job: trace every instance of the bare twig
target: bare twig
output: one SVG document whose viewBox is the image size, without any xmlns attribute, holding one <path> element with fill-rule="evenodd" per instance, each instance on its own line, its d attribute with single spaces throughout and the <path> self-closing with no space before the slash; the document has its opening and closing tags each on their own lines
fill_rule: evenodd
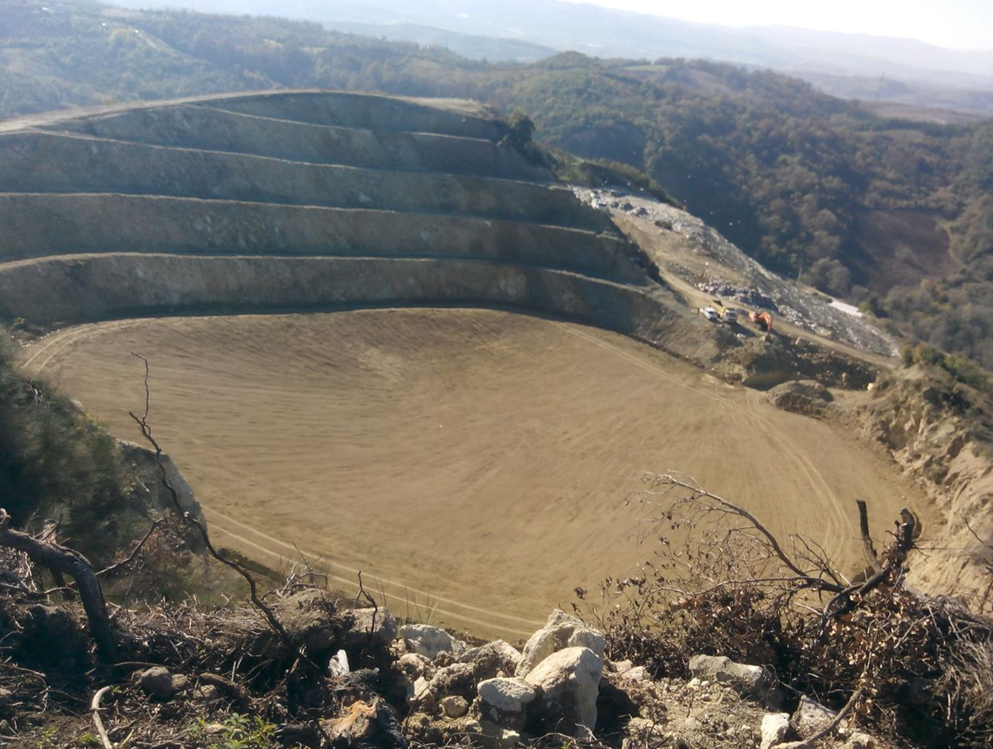
<svg viewBox="0 0 993 749">
<path fill-rule="evenodd" d="M 357 573 L 359 584 L 359 588 L 353 608 L 356 608 L 360 597 L 364 597 L 368 603 L 373 607 L 373 613 L 369 633 L 369 643 L 371 644 L 374 636 L 378 612 L 378 605 L 376 601 L 365 589 L 363 583 L 361 570 Z"/>
<path fill-rule="evenodd" d="M 170 495 L 175 510 L 184 521 L 197 530 L 207 550 L 214 559 L 232 569 L 245 579 L 249 587 L 251 602 L 261 612 L 271 628 L 298 659 L 313 665 L 311 661 L 301 652 L 271 608 L 259 598 L 256 579 L 239 563 L 220 554 L 213 545 L 206 529 L 193 515 L 182 507 L 178 493 L 169 480 L 163 460 L 163 450 L 152 434 L 152 429 L 148 422 L 150 408 L 149 363 L 146 358 L 136 353 L 131 354 L 144 363 L 144 381 L 145 397 L 144 412 L 141 418 L 129 411 L 129 416 L 137 423 L 144 439 L 151 445 L 155 452 L 155 460 L 160 476 L 160 482 Z"/>
<path fill-rule="evenodd" d="M 837 593 L 844 590 L 843 586 L 818 577 L 813 577 L 803 570 L 783 549 L 773 534 L 753 515 L 745 509 L 703 489 L 677 478 L 670 473 L 659 478 L 664 483 L 677 486 L 687 489 L 692 492 L 695 499 L 705 498 L 715 502 L 720 510 L 740 517 L 748 521 L 752 526 L 765 540 L 774 554 L 784 566 L 796 575 L 798 579 L 810 586 L 824 591 Z"/>
<path fill-rule="evenodd" d="M 144 545 L 149 539 L 158 527 L 164 522 L 161 518 L 154 522 L 145 535 L 137 544 L 128 557 L 113 564 L 95 573 L 97 577 L 102 577 L 128 565 L 135 560 Z"/>
</svg>

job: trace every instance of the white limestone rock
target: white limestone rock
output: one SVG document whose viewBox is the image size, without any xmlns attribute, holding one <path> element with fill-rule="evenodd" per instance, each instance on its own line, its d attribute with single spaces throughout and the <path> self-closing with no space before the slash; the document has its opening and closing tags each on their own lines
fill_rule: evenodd
<svg viewBox="0 0 993 749">
<path fill-rule="evenodd" d="M 829 709 L 803 695 L 793 716 L 793 720 L 802 738 L 806 738 L 824 729 L 833 721 L 837 714 L 835 711 Z"/>
<path fill-rule="evenodd" d="M 400 627 L 399 634 L 405 642 L 408 651 L 433 660 L 442 652 L 461 653 L 466 649 L 465 643 L 456 639 L 446 631 L 437 627 L 421 624 L 414 624 Z"/>
<path fill-rule="evenodd" d="M 595 726 L 597 717 L 596 705 L 603 668 L 603 658 L 588 647 L 569 647 L 553 653 L 543 660 L 525 677 L 525 681 L 539 690 L 539 697 L 529 709 L 528 725 L 545 732 L 552 731 L 575 735 L 584 735 L 584 729 L 592 730 Z"/>
<path fill-rule="evenodd" d="M 724 684 L 734 687 L 737 691 L 744 695 L 759 699 L 764 698 L 769 692 L 772 685 L 762 666 L 739 664 L 724 656 L 695 655 L 689 660 L 689 668 L 694 677 L 702 681 L 707 680 Z"/>
<path fill-rule="evenodd" d="M 493 678 L 479 683 L 476 708 L 483 719 L 501 727 L 520 731 L 524 724 L 527 706 L 535 700 L 539 692 L 534 686 L 519 678 Z"/>
<path fill-rule="evenodd" d="M 549 617 L 544 627 L 533 634 L 524 647 L 521 659 L 516 669 L 516 676 L 525 677 L 539 664 L 555 652 L 574 647 L 584 647 L 592 651 L 602 662 L 605 646 L 605 639 L 602 633 L 590 627 L 577 618 L 569 615 L 560 610 L 555 610 Z"/>
<path fill-rule="evenodd" d="M 760 749 L 768 749 L 787 740 L 791 729 L 790 722 L 790 716 L 786 713 L 771 713 L 764 716 L 761 723 L 761 736 Z"/>
</svg>

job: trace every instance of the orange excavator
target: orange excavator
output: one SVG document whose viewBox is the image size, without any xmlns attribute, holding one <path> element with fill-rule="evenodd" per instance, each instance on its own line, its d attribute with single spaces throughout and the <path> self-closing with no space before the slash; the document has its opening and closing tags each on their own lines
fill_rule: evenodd
<svg viewBox="0 0 993 749">
<path fill-rule="evenodd" d="M 765 332 L 770 332 L 773 327 L 773 323 L 771 314 L 767 312 L 755 312 L 753 311 L 749 313 L 749 320 L 762 330 Z"/>
</svg>

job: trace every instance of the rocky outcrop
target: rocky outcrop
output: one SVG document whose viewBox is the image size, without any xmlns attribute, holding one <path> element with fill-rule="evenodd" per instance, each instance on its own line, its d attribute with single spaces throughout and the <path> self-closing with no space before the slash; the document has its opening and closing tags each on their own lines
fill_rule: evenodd
<svg viewBox="0 0 993 749">
<path fill-rule="evenodd" d="M 172 459 L 165 453 L 156 456 L 154 451 L 121 439 L 118 443 L 122 461 L 136 479 L 135 495 L 151 509 L 158 513 L 174 510 L 172 495 L 163 485 L 159 467 L 160 463 L 165 472 L 165 479 L 176 493 L 180 506 L 184 512 L 189 512 L 199 523 L 205 523 L 203 512 L 191 488 Z M 195 542 L 202 542 L 200 538 L 190 538 Z"/>
<path fill-rule="evenodd" d="M 984 405 L 985 397 L 956 382 L 948 374 L 916 366 L 910 369 L 898 370 L 881 380 L 873 391 L 872 400 L 854 415 L 851 426 L 862 438 L 883 448 L 890 458 L 918 483 L 928 496 L 943 523 L 937 527 L 925 527 L 920 530 L 936 548 L 949 550 L 952 557 L 938 551 L 914 558 L 909 575 L 910 580 L 924 589 L 953 592 L 977 604 L 985 594 L 989 581 L 989 566 L 993 561 L 993 525 L 990 514 L 993 480 L 988 454 L 991 417 Z"/>
<path fill-rule="evenodd" d="M 816 381 L 828 386 L 852 390 L 865 390 L 877 377 L 877 370 L 865 362 L 819 346 L 800 338 L 789 338 L 778 332 L 774 331 L 745 341 L 742 346 L 730 352 L 722 367 L 728 377 L 739 380 L 744 385 L 758 389 L 770 389 L 791 380 Z"/>
</svg>

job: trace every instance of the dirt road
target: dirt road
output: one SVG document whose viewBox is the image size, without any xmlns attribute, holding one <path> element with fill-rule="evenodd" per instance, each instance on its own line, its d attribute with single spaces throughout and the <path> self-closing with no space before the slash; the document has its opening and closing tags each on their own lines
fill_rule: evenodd
<svg viewBox="0 0 993 749">
<path fill-rule="evenodd" d="M 678 470 L 747 507 L 783 536 L 796 531 L 810 535 L 854 568 L 860 560 L 853 497 L 867 497 L 880 530 L 906 505 L 920 508 L 919 496 L 888 467 L 829 424 L 776 410 L 751 391 L 727 385 L 688 365 L 621 336 L 571 324 L 497 311 L 408 309 L 356 311 L 331 314 L 134 320 L 78 327 L 50 336 L 26 350 L 28 367 L 48 374 L 122 438 L 137 439 L 127 412 L 143 404 L 142 365 L 129 352 L 142 353 L 151 362 L 152 425 L 196 491 L 218 540 L 272 565 L 305 553 L 327 559 L 340 585 L 351 584 L 359 568 L 401 616 L 408 613 L 487 636 L 522 637 L 556 605 L 568 604 L 577 585 L 595 589 L 604 576 L 629 576 L 654 550 L 634 543 L 639 514 L 624 501 L 640 490 L 645 472 Z"/>
</svg>

